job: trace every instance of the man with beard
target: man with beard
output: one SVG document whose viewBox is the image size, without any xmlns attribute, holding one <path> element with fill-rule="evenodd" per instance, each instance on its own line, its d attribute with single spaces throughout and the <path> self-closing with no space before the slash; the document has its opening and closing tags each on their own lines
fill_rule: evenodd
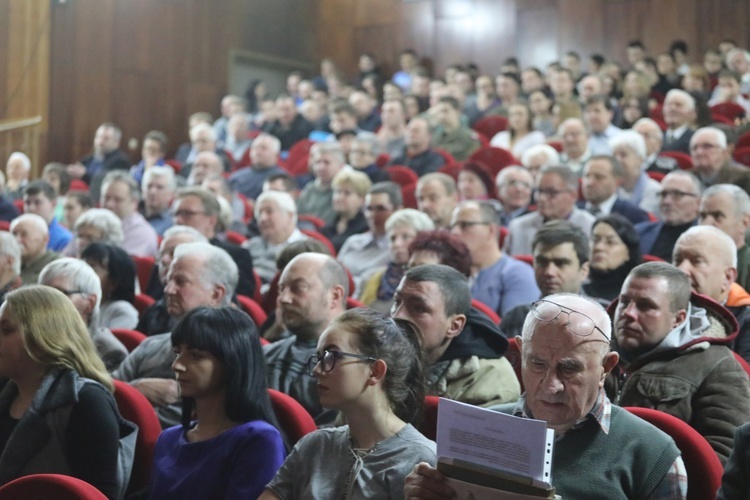
<svg viewBox="0 0 750 500">
<path fill-rule="evenodd" d="M 281 336 L 288 337 L 264 347 L 267 365 L 268 386 L 294 398 L 311 414 L 319 426 L 332 424 L 337 412 L 323 409 L 318 398 L 315 378 L 309 376 L 308 361 L 316 352 L 318 339 L 328 325 L 346 309 L 346 298 L 348 294 L 348 277 L 343 266 L 330 256 L 313 253 L 302 253 L 290 261 L 281 274 L 278 287 L 277 312 L 287 330 Z"/>
</svg>

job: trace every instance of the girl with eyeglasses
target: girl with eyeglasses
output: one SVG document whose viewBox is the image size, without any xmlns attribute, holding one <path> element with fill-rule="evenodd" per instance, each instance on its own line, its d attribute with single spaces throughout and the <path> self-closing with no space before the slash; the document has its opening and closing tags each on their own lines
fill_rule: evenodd
<svg viewBox="0 0 750 500">
<path fill-rule="evenodd" d="M 403 498 L 404 479 L 414 465 L 420 462 L 435 463 L 435 443 L 426 438 L 411 424 L 421 416 L 425 390 L 420 333 L 415 325 L 405 320 L 395 320 L 367 308 L 357 308 L 342 314 L 320 336 L 317 353 L 311 357 L 310 367 L 318 382 L 317 388 L 323 407 L 341 410 L 349 425 L 319 430 L 306 436 L 298 442 L 276 476 L 269 484 L 261 499 L 344 498 Z"/>
<path fill-rule="evenodd" d="M 200 307 L 189 312 L 175 327 L 170 337 L 176 357 L 171 367 L 180 386 L 182 398 L 182 425 L 166 429 L 159 438 L 155 451 L 148 498 L 159 499 L 210 498 L 257 498 L 282 464 L 285 454 L 285 448 L 267 390 L 264 359 L 256 326 L 245 313 L 231 307 L 213 308 Z"/>
</svg>

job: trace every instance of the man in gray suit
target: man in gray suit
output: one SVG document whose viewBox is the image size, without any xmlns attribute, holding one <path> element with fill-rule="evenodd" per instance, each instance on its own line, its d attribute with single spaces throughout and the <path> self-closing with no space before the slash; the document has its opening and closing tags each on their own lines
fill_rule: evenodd
<svg viewBox="0 0 750 500">
<path fill-rule="evenodd" d="M 546 222 L 552 220 L 566 220 L 579 227 L 589 236 L 595 217 L 587 211 L 575 207 L 578 196 L 578 177 L 568 166 L 547 166 L 542 169 L 537 179 L 536 195 L 537 211 L 517 218 L 510 222 L 508 227 L 509 233 L 506 239 L 505 250 L 509 255 L 532 254 L 532 241 L 538 229 Z"/>
</svg>

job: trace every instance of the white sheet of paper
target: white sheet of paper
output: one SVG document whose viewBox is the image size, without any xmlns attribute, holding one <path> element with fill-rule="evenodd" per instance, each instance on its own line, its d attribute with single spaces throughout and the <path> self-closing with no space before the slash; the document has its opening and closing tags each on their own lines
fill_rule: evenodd
<svg viewBox="0 0 750 500">
<path fill-rule="evenodd" d="M 437 456 L 461 460 L 482 466 L 524 476 L 539 482 L 549 484 L 552 480 L 550 474 L 554 433 L 544 421 L 521 418 L 442 398 L 438 407 L 437 436 Z"/>
</svg>

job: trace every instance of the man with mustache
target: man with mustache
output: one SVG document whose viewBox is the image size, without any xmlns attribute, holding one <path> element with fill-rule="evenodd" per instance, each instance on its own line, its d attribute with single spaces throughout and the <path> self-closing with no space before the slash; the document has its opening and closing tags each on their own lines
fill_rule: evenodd
<svg viewBox="0 0 750 500">
<path fill-rule="evenodd" d="M 615 403 L 621 406 L 636 406 L 656 409 L 670 414 L 686 422 L 705 437 L 723 464 L 732 450 L 735 428 L 745 422 L 750 411 L 750 389 L 747 376 L 729 348 L 737 333 L 737 323 L 731 313 L 711 300 L 691 293 L 690 281 L 683 271 L 667 263 L 649 262 L 634 268 L 624 283 L 614 311 L 614 348 L 620 355 L 620 361 L 610 377 L 608 390 Z"/>
</svg>

